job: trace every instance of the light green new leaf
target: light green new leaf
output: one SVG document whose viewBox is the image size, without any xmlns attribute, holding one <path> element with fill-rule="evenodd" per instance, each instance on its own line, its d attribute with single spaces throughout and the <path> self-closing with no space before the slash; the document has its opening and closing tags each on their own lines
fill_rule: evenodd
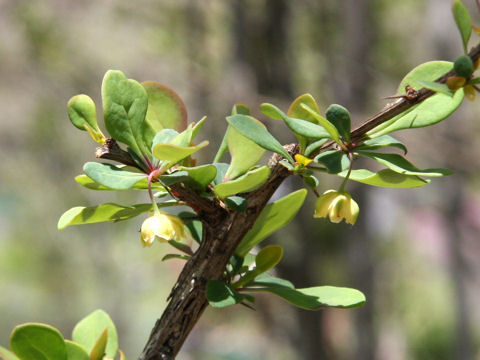
<svg viewBox="0 0 480 360">
<path fill-rule="evenodd" d="M 267 166 L 262 166 L 262 167 L 252 170 L 237 178 L 236 179 L 221 183 L 213 187 L 214 191 L 218 197 L 223 198 L 240 193 L 252 191 L 262 185 L 268 178 L 270 171 Z"/>
<path fill-rule="evenodd" d="M 98 126 L 97 120 L 96 109 L 94 101 L 87 95 L 82 94 L 74 96 L 70 99 L 67 105 L 68 109 L 68 114 L 69 118 L 73 125 L 79 129 L 85 131 L 89 131 L 96 142 L 102 143 L 103 139 L 103 135 L 101 131 Z"/>
<path fill-rule="evenodd" d="M 187 110 L 182 100 L 177 93 L 168 87 L 160 83 L 153 81 L 147 81 L 141 83 L 148 95 L 148 107 L 146 115 L 146 120 L 154 131 L 156 133 L 162 129 L 174 129 L 181 133 L 187 126 Z"/>
<path fill-rule="evenodd" d="M 0 347 L 0 359 L 5 360 L 19 360 L 19 358 L 13 353 L 7 349 L 1 346 Z M 88 359 L 89 358 L 85 359 L 88 360 Z"/>
<path fill-rule="evenodd" d="M 90 358 L 88 354 L 82 346 L 74 342 L 69 340 L 65 340 L 66 347 L 67 351 L 67 359 L 70 360 L 90 360 Z"/>
<path fill-rule="evenodd" d="M 182 146 L 171 144 L 158 144 L 153 147 L 153 153 L 155 157 L 159 160 L 165 160 L 169 161 L 172 165 L 182 160 L 201 149 L 208 145 L 209 143 L 208 141 L 204 141 L 199 144 L 195 146 Z"/>
<path fill-rule="evenodd" d="M 194 167 L 185 167 L 181 166 L 177 169 L 180 171 L 186 171 L 190 179 L 186 179 L 190 186 L 198 190 L 204 190 L 215 178 L 217 173 L 217 169 L 214 165 L 210 164 L 209 165 L 205 165 Z"/>
<path fill-rule="evenodd" d="M 87 188 L 92 190 L 105 191 L 111 191 L 119 189 L 114 189 L 100 184 L 96 182 L 85 174 L 81 175 L 75 176 L 75 181 L 79 184 Z M 134 185 L 131 189 L 142 190 L 148 190 L 148 179 L 145 177 Z M 161 184 L 157 182 L 153 182 L 151 185 L 153 191 L 156 191 L 164 193 L 164 195 L 168 194 L 165 189 Z"/>
<path fill-rule="evenodd" d="M 398 173 L 408 175 L 412 175 L 432 177 L 438 177 L 450 175 L 454 172 L 444 169 L 431 169 L 421 170 L 416 167 L 411 163 L 400 155 L 391 153 L 379 153 L 364 151 L 359 151 L 359 154 L 370 158 L 386 166 L 390 169 Z"/>
<path fill-rule="evenodd" d="M 295 99 L 292 103 L 287 113 L 288 116 L 294 118 L 305 120 L 316 124 L 320 124 L 319 123 L 318 119 L 314 116 L 311 113 L 301 106 L 302 103 L 306 105 L 316 112 L 316 113 L 320 114 L 319 108 L 315 100 L 312 95 L 307 93 L 300 96 Z"/>
<path fill-rule="evenodd" d="M 263 209 L 252 228 L 249 231 L 242 240 L 236 250 L 236 254 L 245 257 L 252 248 L 277 230 L 289 223 L 297 213 L 304 201 L 307 193 L 307 189 L 301 189 L 287 195 L 284 197 L 269 204 Z"/>
<path fill-rule="evenodd" d="M 146 174 L 127 171 L 111 164 L 92 162 L 86 162 L 83 169 L 86 175 L 97 183 L 115 190 L 125 190 L 129 189 L 142 180 L 146 179 L 147 175 Z"/>
<path fill-rule="evenodd" d="M 152 154 L 153 152 L 153 147 L 157 145 L 158 144 L 167 144 L 172 142 L 179 134 L 176 130 L 172 129 L 163 129 L 158 132 L 155 135 L 152 141 Z"/>
<path fill-rule="evenodd" d="M 262 103 L 260 107 L 262 113 L 267 116 L 273 119 L 278 120 L 282 120 L 285 116 L 281 110 L 279 108 L 272 104 L 268 103 Z"/>
<path fill-rule="evenodd" d="M 454 91 L 450 90 L 450 88 L 445 84 L 432 81 L 427 81 L 419 80 L 418 83 L 424 87 L 433 91 L 447 95 L 452 97 L 454 95 Z"/>
<path fill-rule="evenodd" d="M 258 274 L 266 272 L 275 266 L 279 263 L 283 256 L 283 248 L 279 245 L 268 245 L 261 249 L 255 258 L 255 269 Z"/>
<path fill-rule="evenodd" d="M 207 282 L 206 292 L 206 296 L 210 305 L 217 308 L 221 308 L 237 304 L 248 298 L 248 296 L 237 292 L 229 285 L 221 281 L 215 280 L 211 280 Z"/>
<path fill-rule="evenodd" d="M 63 336 L 61 334 L 58 330 L 48 325 L 35 323 L 28 323 L 16 327 L 13 331 L 10 340 L 10 347 L 20 360 L 67 360 L 67 351 Z"/>
<path fill-rule="evenodd" d="M 340 143 L 340 140 L 338 131 L 336 127 L 330 122 L 309 106 L 303 103 L 299 105 L 311 114 L 317 121 L 321 126 L 323 126 L 330 136 L 335 142 Z"/>
<path fill-rule="evenodd" d="M 382 187 L 405 188 L 412 188 L 424 186 L 430 182 L 430 180 L 425 180 L 417 176 L 411 175 L 400 174 L 389 169 L 385 169 L 375 173 L 365 169 L 359 169 L 357 170 L 352 170 L 349 179 L 355 181 L 374 186 Z M 345 177 L 348 171 L 344 171 L 336 175 L 341 177 Z"/>
<path fill-rule="evenodd" d="M 251 140 L 244 136 L 232 126 L 229 126 L 226 133 L 226 141 L 231 157 L 230 165 L 225 176 L 225 181 L 237 178 L 239 176 L 247 172 L 251 167 L 255 166 L 262 157 L 265 151 L 264 149 Z M 265 127 L 262 123 L 258 122 L 259 126 Z"/>
<path fill-rule="evenodd" d="M 295 162 L 291 156 L 278 141 L 264 127 L 259 124 L 257 120 L 249 116 L 239 114 L 227 117 L 227 122 L 231 125 L 243 135 L 265 149 L 280 154 L 292 163 Z"/>
<path fill-rule="evenodd" d="M 274 286 L 261 289 L 261 291 L 267 291 L 281 297 L 299 308 L 310 310 L 317 310 L 324 307 L 329 307 L 348 308 L 357 307 L 363 305 L 366 301 L 364 294 L 357 290 L 343 287 L 323 286 L 313 287 L 301 289 L 292 289 L 285 287 Z"/>
<path fill-rule="evenodd" d="M 106 357 L 113 358 L 115 357 L 118 349 L 118 338 L 115 326 L 109 315 L 102 310 L 96 310 L 80 321 L 73 329 L 72 338 L 75 342 L 83 346 L 88 353 L 91 353 L 100 336 L 106 327 L 108 330 L 108 335 L 105 353 Z"/>
<path fill-rule="evenodd" d="M 104 356 L 106 349 L 108 338 L 108 328 L 104 328 L 104 329 L 99 336 L 96 341 L 90 353 L 90 360 L 102 360 Z"/>
<path fill-rule="evenodd" d="M 375 150 L 386 147 L 395 147 L 401 149 L 406 155 L 407 149 L 403 143 L 389 135 L 384 135 L 375 138 L 369 139 L 364 141 L 362 145 L 356 147 L 356 150 Z"/>
<path fill-rule="evenodd" d="M 233 287 L 238 288 L 242 287 L 250 283 L 259 275 L 266 272 L 275 266 L 279 263 L 283 255 L 283 248 L 278 245 L 268 245 L 261 250 L 255 257 L 255 267 L 251 270 L 247 271 L 242 278 L 232 285 Z"/>
<path fill-rule="evenodd" d="M 204 124 L 207 118 L 205 115 L 202 119 L 201 119 L 196 123 L 192 123 L 192 140 L 195 139 L 195 138 L 203 127 Z"/>
<path fill-rule="evenodd" d="M 311 121 L 295 118 L 288 116 L 277 107 L 274 105 L 266 103 L 260 105 L 263 113 L 275 119 L 279 119 L 283 120 L 292 132 L 298 136 L 302 138 L 311 139 L 316 139 L 331 138 L 331 135 L 326 131 L 324 127 L 317 125 L 318 121 L 313 123 Z"/>
<path fill-rule="evenodd" d="M 227 141 L 227 137 L 229 130 L 232 127 L 229 125 L 222 139 L 222 141 L 217 152 L 213 161 L 215 163 L 219 162 L 228 149 Z M 243 104 L 235 104 L 232 109 L 232 110 L 231 114 L 234 115 L 239 114 L 246 115 L 250 115 L 250 111 L 249 107 Z"/>
<path fill-rule="evenodd" d="M 367 134 L 372 138 L 381 136 L 398 130 L 423 127 L 432 125 L 439 122 L 447 117 L 456 110 L 462 102 L 464 97 L 464 93 L 463 89 L 459 89 L 455 93 L 453 97 L 441 93 L 437 93 L 418 104 L 371 130 Z M 405 86 L 408 85 L 417 90 L 421 89 L 422 85 L 418 81 L 434 81 L 449 71 L 453 69 L 453 63 L 444 61 L 433 61 L 419 65 L 406 75 L 400 84 L 397 93 L 400 94 L 405 94 Z"/>
<path fill-rule="evenodd" d="M 152 203 L 144 204 L 140 204 L 129 206 L 123 206 L 112 203 L 107 203 L 96 206 L 88 207 L 74 207 L 65 212 L 60 218 L 57 225 L 58 229 L 63 229 L 69 226 L 109 221 L 122 221 L 139 215 L 150 210 L 152 207 Z"/>
<path fill-rule="evenodd" d="M 150 124 L 145 120 L 148 104 L 148 96 L 146 91 L 142 85 L 136 81 L 131 79 L 127 79 L 121 71 L 109 70 L 104 77 L 102 87 L 102 95 L 104 115 L 104 119 L 107 130 L 114 139 L 127 145 L 139 156 L 144 155 L 150 157 L 151 151 L 151 141 L 155 133 Z"/>
<path fill-rule="evenodd" d="M 472 30 L 472 23 L 470 15 L 467 8 L 465 6 L 460 0 L 455 0 L 452 6 L 452 10 L 456 24 L 459 30 L 462 40 L 465 53 L 469 52 L 468 51 L 468 42 L 470 38 Z"/>
</svg>

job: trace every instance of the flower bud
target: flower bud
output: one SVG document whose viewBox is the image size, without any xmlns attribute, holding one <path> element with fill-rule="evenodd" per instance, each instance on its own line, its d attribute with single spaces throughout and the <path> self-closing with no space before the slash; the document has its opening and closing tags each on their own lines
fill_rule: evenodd
<svg viewBox="0 0 480 360">
<path fill-rule="evenodd" d="M 152 246 L 155 239 L 161 242 L 167 242 L 171 240 L 179 241 L 186 236 L 185 235 L 184 225 L 182 221 L 179 217 L 169 214 L 161 212 L 161 213 L 151 216 L 144 221 L 141 227 L 141 240 L 143 247 Z"/>
<path fill-rule="evenodd" d="M 333 190 L 328 190 L 317 199 L 315 206 L 314 218 L 329 217 L 330 221 L 334 223 L 338 223 L 345 219 L 345 222 L 354 225 L 359 214 L 359 208 L 357 203 L 352 199 L 350 194 L 346 192 L 341 192 Z"/>
</svg>

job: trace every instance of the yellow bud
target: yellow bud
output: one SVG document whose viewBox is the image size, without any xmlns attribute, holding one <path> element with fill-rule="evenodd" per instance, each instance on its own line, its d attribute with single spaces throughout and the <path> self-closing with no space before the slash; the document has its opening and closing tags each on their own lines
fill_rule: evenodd
<svg viewBox="0 0 480 360">
<path fill-rule="evenodd" d="M 357 203 L 352 199 L 350 194 L 346 192 L 341 192 L 333 190 L 328 190 L 317 199 L 315 206 L 314 218 L 328 217 L 332 223 L 338 223 L 345 219 L 345 222 L 354 225 L 359 214 L 359 208 Z"/>
<path fill-rule="evenodd" d="M 160 214 L 154 215 L 151 216 L 144 221 L 141 227 L 141 240 L 143 247 L 152 246 L 155 239 L 161 242 L 167 242 L 171 240 L 179 241 L 186 236 L 185 235 L 184 225 L 181 219 L 173 215 L 161 212 Z"/>
<path fill-rule="evenodd" d="M 300 165 L 307 166 L 314 160 L 312 159 L 310 159 L 300 154 L 296 154 L 294 157 L 296 162 Z"/>
</svg>

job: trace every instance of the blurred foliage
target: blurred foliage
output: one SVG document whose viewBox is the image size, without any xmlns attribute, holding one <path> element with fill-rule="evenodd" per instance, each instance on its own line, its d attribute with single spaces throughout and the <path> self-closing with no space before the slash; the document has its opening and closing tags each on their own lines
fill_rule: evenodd
<svg viewBox="0 0 480 360">
<path fill-rule="evenodd" d="M 0 344 L 6 344 L 12 327 L 25 321 L 53 323 L 66 336 L 77 320 L 98 307 L 105 309 L 115 321 L 127 358 L 134 358 L 142 348 L 180 269 L 181 262 L 160 263 L 164 253 L 160 245 L 147 250 L 141 248 L 137 231 L 131 224 L 95 225 L 58 232 L 55 225 L 61 212 L 77 203 L 92 205 L 106 200 L 121 204 L 139 200 L 134 192 L 116 195 L 116 199 L 81 188 L 74 180 L 84 162 L 94 159 L 94 143 L 82 141 L 66 119 L 66 103 L 73 94 L 88 93 L 99 103 L 100 91 L 98 84 L 107 69 L 117 68 L 139 80 L 153 79 L 169 85 L 186 100 L 190 122 L 209 115 L 205 128 L 219 145 L 232 104 L 244 101 L 260 115 L 256 105 L 264 101 L 286 105 L 297 95 L 307 91 L 315 95 L 324 110 L 331 101 L 347 106 L 346 97 L 365 99 L 363 109 L 351 112 L 354 125 L 384 107 L 381 97 L 393 94 L 401 78 L 415 65 L 431 59 L 453 60 L 463 51 L 450 11 L 450 0 L 368 1 L 368 17 L 355 18 L 356 1 L 289 1 L 281 14 L 285 28 L 271 27 L 274 1 L 188 1 L 115 1 L 3 0 L 0 4 L 0 105 L 2 109 L 0 136 Z M 312 204 L 305 204 L 305 213 L 276 239 L 291 255 L 283 271 L 300 285 L 319 283 L 354 286 L 365 292 L 370 305 L 372 334 L 353 326 L 356 314 L 329 310 L 316 317 L 295 311 L 276 299 L 259 297 L 259 321 L 245 309 L 208 310 L 184 348 L 179 359 L 298 359 L 309 341 L 326 350 L 319 358 L 338 359 L 359 358 L 355 343 L 372 342 L 377 359 L 468 359 L 479 356 L 480 314 L 474 302 L 479 295 L 478 239 L 480 202 L 478 194 L 478 160 L 471 155 L 478 153 L 478 102 L 437 127 L 413 135 L 402 133 L 414 163 L 452 168 L 458 175 L 417 190 L 371 189 L 363 195 L 364 239 L 355 238 L 362 228 L 341 225 L 343 237 L 338 237 L 338 226 L 311 219 Z M 370 287 L 355 286 L 362 273 L 354 269 L 359 257 L 369 260 Z M 353 47 L 368 38 L 370 49 L 363 60 L 350 56 Z M 370 76 L 359 89 L 348 87 L 358 73 Z M 284 142 L 294 139 L 268 121 L 269 127 Z M 465 339 L 470 339 L 470 358 L 458 353 Z M 356 251 L 356 242 L 368 240 L 369 252 Z M 280 63 L 271 63 L 271 50 L 277 53 Z M 267 37 L 274 32 L 281 44 Z M 479 23 L 473 4 L 474 23 Z M 296 187 L 294 178 L 286 185 Z M 245 356 L 246 343 L 251 352 Z"/>
</svg>

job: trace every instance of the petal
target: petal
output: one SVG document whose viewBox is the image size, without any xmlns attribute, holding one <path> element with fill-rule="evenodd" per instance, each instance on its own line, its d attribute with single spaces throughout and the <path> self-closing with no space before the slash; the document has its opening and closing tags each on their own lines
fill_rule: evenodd
<svg viewBox="0 0 480 360">
<path fill-rule="evenodd" d="M 338 194 L 338 192 L 334 190 L 328 190 L 323 194 L 316 200 L 315 207 L 314 218 L 317 218 L 326 217 L 328 214 L 331 203 L 335 198 Z"/>
</svg>

